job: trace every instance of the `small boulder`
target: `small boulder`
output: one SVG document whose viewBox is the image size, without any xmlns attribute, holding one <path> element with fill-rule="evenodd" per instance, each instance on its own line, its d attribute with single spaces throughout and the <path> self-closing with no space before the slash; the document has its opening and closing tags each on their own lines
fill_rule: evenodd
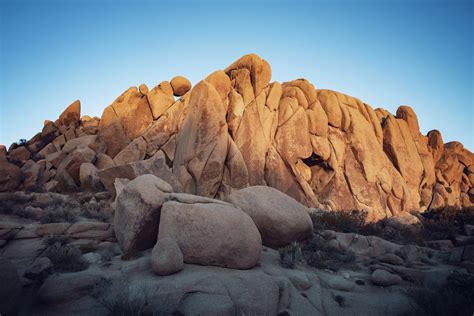
<svg viewBox="0 0 474 316">
<path fill-rule="evenodd" d="M 391 227 L 395 229 L 403 229 L 409 227 L 418 225 L 421 223 L 418 217 L 415 216 L 409 213 L 404 213 L 406 214 L 394 216 L 387 219 L 386 224 L 386 225 Z"/>
<path fill-rule="evenodd" d="M 138 137 L 129 144 L 121 151 L 115 156 L 114 161 L 115 165 L 121 165 L 140 160 L 143 160 L 145 157 L 147 149 L 147 143 L 143 137 Z"/>
<path fill-rule="evenodd" d="M 402 282 L 402 281 L 401 277 L 395 274 L 393 274 L 385 270 L 381 269 L 376 269 L 372 274 L 370 278 L 371 282 L 375 285 L 384 286 L 389 286 L 398 284 Z"/>
<path fill-rule="evenodd" d="M 79 176 L 81 186 L 85 188 L 96 190 L 97 190 L 102 187 L 102 184 L 98 175 L 98 171 L 97 167 L 93 164 L 89 162 L 87 162 L 80 165 Z"/>
<path fill-rule="evenodd" d="M 191 86 L 192 86 L 190 82 L 187 78 L 181 76 L 177 76 L 172 79 L 170 83 L 172 87 L 174 96 L 182 96 L 188 92 L 191 88 Z"/>
<path fill-rule="evenodd" d="M 149 90 L 146 84 L 141 84 L 139 87 L 139 91 L 142 95 L 146 95 L 147 94 Z"/>
<path fill-rule="evenodd" d="M 30 159 L 31 155 L 30 151 L 24 146 L 19 146 L 21 147 L 16 148 L 9 153 L 9 157 L 11 161 L 17 163 L 21 163 Z"/>
<path fill-rule="evenodd" d="M 304 240 L 311 235 L 313 227 L 312 221 L 307 208 L 292 198 L 281 192 L 273 188 L 265 186 L 255 186 L 245 188 L 235 192 L 228 196 L 228 201 L 240 208 L 252 218 L 260 232 L 262 237 L 263 245 L 274 248 L 284 247 L 294 241 Z"/>
<path fill-rule="evenodd" d="M 174 239 L 168 238 L 163 238 L 157 242 L 153 249 L 151 257 L 151 265 L 154 272 L 159 275 L 163 276 L 173 274 L 182 270 L 184 267 L 183 255 L 177 243 Z"/>
</svg>

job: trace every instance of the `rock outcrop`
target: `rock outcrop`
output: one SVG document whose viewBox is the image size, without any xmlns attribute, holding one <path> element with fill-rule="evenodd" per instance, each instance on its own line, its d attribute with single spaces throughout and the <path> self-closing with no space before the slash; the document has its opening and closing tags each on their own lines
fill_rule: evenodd
<svg viewBox="0 0 474 316">
<path fill-rule="evenodd" d="M 474 155 L 459 142 L 444 143 L 440 133 L 434 129 L 425 136 L 420 133 L 417 116 L 410 106 L 400 106 L 395 115 L 383 109 L 376 109 L 358 99 L 335 91 L 318 89 L 307 80 L 299 79 L 283 83 L 271 82 L 271 66 L 258 56 L 250 53 L 223 70 L 214 72 L 193 87 L 187 79 L 179 76 L 161 83 L 150 90 L 144 85 L 130 88 L 105 109 L 100 118 L 80 117 L 80 101 L 72 103 L 55 122 L 46 121 L 43 130 L 27 142 L 12 145 L 6 153 L 5 147 L 0 156 L 0 191 L 31 189 L 60 191 L 72 188 L 81 189 L 80 173 L 81 164 L 94 165 L 104 186 L 113 193 L 115 177 L 131 179 L 146 173 L 155 174 L 171 184 L 175 190 L 207 197 L 223 199 L 233 192 L 248 186 L 263 185 L 274 187 L 309 207 L 336 210 L 365 209 L 373 220 L 446 206 L 467 207 L 474 205 Z M 155 159 L 157 154 L 169 170 L 153 168 L 148 161 Z"/>
</svg>

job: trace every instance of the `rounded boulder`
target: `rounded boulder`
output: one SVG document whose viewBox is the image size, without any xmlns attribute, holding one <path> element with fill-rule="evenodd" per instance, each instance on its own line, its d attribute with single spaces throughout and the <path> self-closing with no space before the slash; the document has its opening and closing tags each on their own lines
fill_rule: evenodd
<svg viewBox="0 0 474 316">
<path fill-rule="evenodd" d="M 159 275 L 164 276 L 176 273 L 182 270 L 184 267 L 183 255 L 177 243 L 174 239 L 168 238 L 163 238 L 157 242 L 152 251 L 151 260 L 151 265 L 154 272 Z"/>
<path fill-rule="evenodd" d="M 185 203 L 170 201 L 163 204 L 161 214 L 158 237 L 159 242 L 166 237 L 176 240 L 183 254 L 184 262 L 205 265 L 212 265 L 238 269 L 249 269 L 255 266 L 260 256 L 262 242 L 258 230 L 250 217 L 240 210 L 227 203 L 210 199 L 202 202 L 189 200 Z"/>
<path fill-rule="evenodd" d="M 285 246 L 294 241 L 298 241 L 303 240 L 311 236 L 313 226 L 312 221 L 307 208 L 292 198 L 281 192 L 273 188 L 265 186 L 254 186 L 245 188 L 235 192 L 228 196 L 228 201 L 241 209 L 250 216 L 259 230 L 263 241 L 263 245 L 273 248 L 277 248 Z"/>
<path fill-rule="evenodd" d="M 177 76 L 172 79 L 170 83 L 173 90 L 173 94 L 176 96 L 182 96 L 188 92 L 191 88 L 191 82 L 186 78 L 181 76 Z"/>
</svg>

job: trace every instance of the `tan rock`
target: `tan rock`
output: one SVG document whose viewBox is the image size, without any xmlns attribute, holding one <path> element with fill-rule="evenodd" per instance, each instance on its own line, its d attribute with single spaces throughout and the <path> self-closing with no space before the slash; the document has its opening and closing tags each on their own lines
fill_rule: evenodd
<svg viewBox="0 0 474 316">
<path fill-rule="evenodd" d="M 188 92 L 191 88 L 191 86 L 192 86 L 190 82 L 187 78 L 180 76 L 175 76 L 170 82 L 173 90 L 173 94 L 176 96 L 182 96 Z"/>
<path fill-rule="evenodd" d="M 148 92 L 147 96 L 148 100 L 152 113 L 154 119 L 157 119 L 167 111 L 173 103 L 174 101 L 172 89 L 170 83 L 165 80 Z"/>
<path fill-rule="evenodd" d="M 146 155 L 151 156 L 152 156 L 168 141 L 170 137 L 168 133 L 162 132 L 161 132 L 156 135 L 155 135 L 150 138 L 145 138 L 147 143 L 146 150 Z"/>
<path fill-rule="evenodd" d="M 223 177 L 224 164 L 227 153 L 227 125 L 225 119 L 226 112 L 218 92 L 213 86 L 205 81 L 202 81 L 195 86 L 191 92 L 189 104 L 189 110 L 182 127 L 178 133 L 175 157 L 173 164 L 173 172 L 182 184 L 184 191 L 200 195 L 212 197 L 216 194 Z"/>
<path fill-rule="evenodd" d="M 397 109 L 396 116 L 397 118 L 402 119 L 407 122 L 411 134 L 414 140 L 417 140 L 420 134 L 418 120 L 416 114 L 411 107 L 407 106 L 401 106 Z"/>
<path fill-rule="evenodd" d="M 106 127 L 98 130 L 97 140 L 104 143 L 107 149 L 105 153 L 113 159 L 123 148 L 125 148 L 130 141 L 126 135 L 124 130 L 120 122 L 116 121 Z"/>
<path fill-rule="evenodd" d="M 51 164 L 54 168 L 58 168 L 60 164 L 67 156 L 67 154 L 63 152 L 54 152 L 56 153 L 48 154 L 45 158 L 46 162 Z"/>
<path fill-rule="evenodd" d="M 328 122 L 331 126 L 338 127 L 338 128 L 342 126 L 342 113 L 337 96 L 333 91 L 327 90 L 318 90 L 317 95 L 321 105 L 325 112 L 328 118 Z"/>
<path fill-rule="evenodd" d="M 63 111 L 59 117 L 57 123 L 61 125 L 68 126 L 72 124 L 77 125 L 80 123 L 80 117 L 81 107 L 80 100 L 76 100 Z"/>
<path fill-rule="evenodd" d="M 65 144 L 66 142 L 65 136 L 63 135 L 59 135 L 52 142 L 55 147 L 57 151 L 60 151 Z"/>
<path fill-rule="evenodd" d="M 97 136 L 95 135 L 87 135 L 81 137 L 72 139 L 68 141 L 67 142 L 63 147 L 62 152 L 68 154 L 79 148 L 89 147 L 90 148 L 95 147 L 95 144 L 97 140 Z"/>
<path fill-rule="evenodd" d="M 105 109 L 102 115 L 99 127 L 99 131 L 109 126 L 112 122 L 119 121 L 123 127 L 126 135 L 131 139 L 138 137 L 153 121 L 153 116 L 147 99 L 148 95 L 144 96 L 140 93 L 136 87 L 131 87 L 119 97 L 109 106 Z"/>
<path fill-rule="evenodd" d="M 427 134 L 428 138 L 428 145 L 430 146 L 433 157 L 434 163 L 436 164 L 443 154 L 444 150 L 444 145 L 441 133 L 437 130 L 432 130 Z"/>
<path fill-rule="evenodd" d="M 153 249 L 151 257 L 151 265 L 154 272 L 159 275 L 169 275 L 178 272 L 184 268 L 184 264 L 183 255 L 176 241 L 167 237 L 162 239 L 158 240 L 156 244 Z"/>
<path fill-rule="evenodd" d="M 154 175 L 162 179 L 172 185 L 174 191 L 179 192 L 181 191 L 181 185 L 171 171 L 167 165 L 165 156 L 159 152 L 156 155 L 149 159 L 134 162 L 123 165 L 100 170 L 98 172 L 100 179 L 105 188 L 115 197 L 115 192 L 114 183 L 116 178 L 124 178 L 132 180 L 141 175 L 148 174 Z"/>
<path fill-rule="evenodd" d="M 147 94 L 149 90 L 146 84 L 141 84 L 139 87 L 139 92 L 143 95 L 147 95 Z"/>
<path fill-rule="evenodd" d="M 227 109 L 227 105 L 226 103 L 227 97 L 231 89 L 231 81 L 224 71 L 216 71 L 207 77 L 204 81 L 212 85 L 219 94 L 222 100 L 222 103 L 225 109 Z"/>
<path fill-rule="evenodd" d="M 22 166 L 21 170 L 23 175 L 23 183 L 22 187 L 24 190 L 41 191 L 43 186 L 46 181 L 45 174 L 45 169 L 46 161 L 44 160 L 36 162 L 36 164 L 33 160 L 29 160 Z"/>
<path fill-rule="evenodd" d="M 80 165 L 79 174 L 79 181 L 83 189 L 89 188 L 88 189 L 96 190 L 100 189 L 101 185 L 100 179 L 98 175 L 98 170 L 96 166 L 94 164 L 90 163 L 84 163 Z"/>
<path fill-rule="evenodd" d="M 24 146 L 21 146 L 13 150 L 9 153 L 9 158 L 12 162 L 19 163 L 23 163 L 29 159 L 30 159 L 31 155 L 30 151 Z"/>
<path fill-rule="evenodd" d="M 254 92 L 254 95 L 258 95 L 268 84 L 271 78 L 271 69 L 269 64 L 264 60 L 255 54 L 250 54 L 242 57 L 224 70 L 230 77 L 230 73 L 234 70 L 244 68 L 250 70 L 250 77 Z"/>
<path fill-rule="evenodd" d="M 115 165 L 121 165 L 136 161 L 143 160 L 147 152 L 147 143 L 143 137 L 137 137 L 121 151 L 115 156 L 114 161 Z"/>
<path fill-rule="evenodd" d="M 166 192 L 171 192 L 171 186 L 167 183 L 153 175 L 142 175 L 127 183 L 118 197 L 115 205 L 114 224 L 115 234 L 121 249 L 124 254 L 132 254 L 139 251 L 151 248 L 155 245 L 157 239 L 158 229 L 160 222 L 160 212 L 163 204 L 167 198 Z"/>
<path fill-rule="evenodd" d="M 0 160 L 0 192 L 9 191 L 16 189 L 20 184 L 22 180 L 22 176 L 20 168 L 16 165 L 12 164 L 5 160 Z"/>
<path fill-rule="evenodd" d="M 95 165 L 99 170 L 102 169 L 106 169 L 115 166 L 114 160 L 109 156 L 103 153 L 98 153 L 96 157 Z"/>
<path fill-rule="evenodd" d="M 229 204 L 218 201 L 214 202 L 188 204 L 173 201 L 169 201 L 162 205 L 158 239 L 171 238 L 176 240 L 184 256 L 184 262 L 205 265 L 214 265 L 237 269 L 248 269 L 255 266 L 260 256 L 261 248 L 261 240 L 260 235 L 251 218 L 245 213 Z"/>
<path fill-rule="evenodd" d="M 80 183 L 80 166 L 84 163 L 91 163 L 95 161 L 96 154 L 93 150 L 86 146 L 87 147 L 80 147 L 76 149 L 71 153 L 62 161 L 58 167 L 56 179 L 64 185 L 69 187 L 81 184 Z"/>
<path fill-rule="evenodd" d="M 307 208 L 290 197 L 273 188 L 264 186 L 254 186 L 239 190 L 229 195 L 227 200 L 247 213 L 252 219 L 259 230 L 262 237 L 263 245 L 276 248 L 285 246 L 294 241 L 304 240 L 310 236 L 313 228 L 312 222 Z"/>
<path fill-rule="evenodd" d="M 278 151 L 283 159 L 290 164 L 294 164 L 300 158 L 306 158 L 310 156 L 312 152 L 312 148 L 308 130 L 308 124 L 306 114 L 303 108 L 299 107 L 297 111 L 282 125 L 279 127 L 275 136 L 275 140 Z"/>
<path fill-rule="evenodd" d="M 270 122 L 275 118 L 276 112 L 272 111 L 265 107 L 266 96 L 263 91 L 256 99 L 246 106 L 238 129 L 235 134 L 234 141 L 241 153 L 247 167 L 249 179 L 249 184 L 254 185 L 261 184 L 265 184 L 264 173 L 266 153 L 271 143 L 271 125 L 264 125 L 263 122 Z"/>
<path fill-rule="evenodd" d="M 326 113 L 317 99 L 310 107 L 306 112 L 308 119 L 308 124 L 309 132 L 319 136 L 323 136 L 327 135 L 328 131 L 328 119 Z"/>
</svg>

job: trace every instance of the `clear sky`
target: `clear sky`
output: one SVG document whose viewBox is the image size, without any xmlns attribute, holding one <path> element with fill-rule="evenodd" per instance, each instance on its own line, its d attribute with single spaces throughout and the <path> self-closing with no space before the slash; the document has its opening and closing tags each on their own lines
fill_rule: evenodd
<svg viewBox="0 0 474 316">
<path fill-rule="evenodd" d="M 474 151 L 473 48 L 473 1 L 448 0 L 442 1 L 415 0 L 343 1 L 140 1 L 93 1 L 89 0 L 65 1 L 18 1 L 0 0 L 1 19 L 0 92 L 0 143 L 7 145 L 22 138 L 29 139 L 42 128 L 44 119 L 56 119 L 63 109 L 76 99 L 82 101 L 82 114 L 100 116 L 104 107 L 108 105 L 128 87 L 146 82 L 149 88 L 176 75 L 185 75 L 194 84 L 213 71 L 224 68 L 243 54 L 254 52 L 271 63 L 274 80 L 282 82 L 304 77 L 320 88 L 328 88 L 358 97 L 375 108 L 382 107 L 394 113 L 400 104 L 410 104 L 417 112 L 423 134 L 435 128 L 441 131 L 445 141 L 458 140 Z"/>
</svg>

